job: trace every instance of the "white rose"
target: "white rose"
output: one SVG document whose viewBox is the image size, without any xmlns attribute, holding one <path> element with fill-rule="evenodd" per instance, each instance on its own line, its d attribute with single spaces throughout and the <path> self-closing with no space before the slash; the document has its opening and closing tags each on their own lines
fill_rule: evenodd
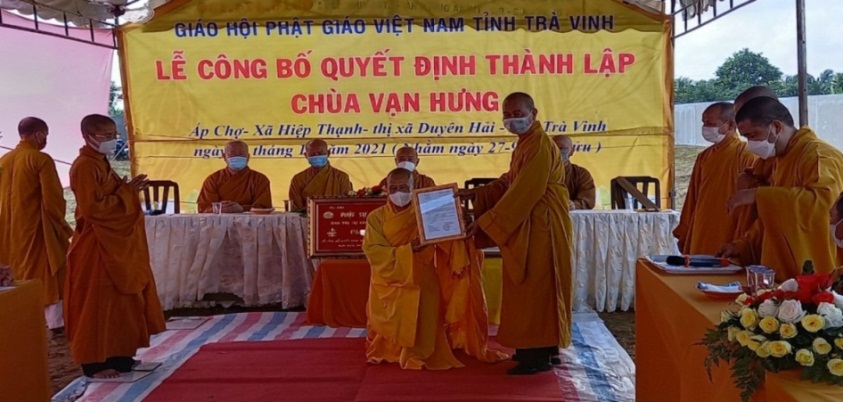
<svg viewBox="0 0 843 402">
<path fill-rule="evenodd" d="M 805 314 L 800 302 L 796 300 L 786 300 L 780 304 L 777 317 L 781 322 L 789 323 L 793 323 L 797 322 L 801 320 Z"/>
<path fill-rule="evenodd" d="M 749 296 L 745 293 L 741 293 L 736 299 L 735 302 L 739 304 L 743 305 Z"/>
<path fill-rule="evenodd" d="M 825 319 L 825 324 L 824 328 L 835 328 L 843 326 L 843 311 L 842 311 L 834 305 L 829 303 L 820 303 L 816 312 Z"/>
<path fill-rule="evenodd" d="M 843 310 L 843 295 L 838 294 L 834 291 L 830 292 L 833 294 L 834 298 L 834 305 L 839 308 Z"/>
<path fill-rule="evenodd" d="M 794 279 L 788 279 L 780 285 L 780 289 L 787 292 L 797 292 L 798 290 L 798 284 L 796 280 Z"/>
<path fill-rule="evenodd" d="M 771 300 L 766 300 L 758 306 L 758 313 L 761 318 L 764 318 L 769 316 L 774 317 L 777 315 L 779 307 Z"/>
</svg>

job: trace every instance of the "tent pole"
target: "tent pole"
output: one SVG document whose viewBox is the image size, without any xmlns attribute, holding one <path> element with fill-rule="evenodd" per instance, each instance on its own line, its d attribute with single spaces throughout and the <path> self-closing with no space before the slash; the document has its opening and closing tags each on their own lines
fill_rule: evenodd
<svg viewBox="0 0 843 402">
<path fill-rule="evenodd" d="M 805 7 L 805 0 L 796 0 L 797 36 L 798 81 L 799 117 L 799 123 L 801 127 L 809 124 L 808 117 L 807 73 L 806 50 L 806 30 Z"/>
</svg>

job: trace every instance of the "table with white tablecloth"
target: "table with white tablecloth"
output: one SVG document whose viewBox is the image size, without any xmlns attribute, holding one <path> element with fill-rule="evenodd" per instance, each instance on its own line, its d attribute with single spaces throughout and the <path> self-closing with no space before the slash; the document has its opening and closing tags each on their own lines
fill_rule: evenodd
<svg viewBox="0 0 843 402">
<path fill-rule="evenodd" d="M 234 214 L 163 215 L 146 217 L 146 224 L 152 267 L 164 309 L 206 306 L 200 302 L 207 294 L 228 293 L 240 297 L 246 307 L 279 303 L 285 308 L 306 305 L 318 261 L 307 259 L 307 220 L 297 214 L 281 213 L 268 215 Z M 574 311 L 590 307 L 598 311 L 628 310 L 633 306 L 635 287 L 635 260 L 641 256 L 676 253 L 676 247 L 671 232 L 678 223 L 678 214 L 672 211 L 651 213 L 628 211 L 575 211 L 571 213 L 574 231 Z"/>
<path fill-rule="evenodd" d="M 582 310 L 587 306 L 599 311 L 629 310 L 633 305 L 635 290 L 635 268 L 637 258 L 650 255 L 671 254 L 678 252 L 672 231 L 678 225 L 679 214 L 673 211 L 655 212 L 639 212 L 623 210 L 597 210 L 593 211 L 572 211 L 571 215 L 573 226 L 574 248 L 574 310 Z"/>
<path fill-rule="evenodd" d="M 307 220 L 296 213 L 276 213 L 268 215 L 238 214 L 195 214 L 150 216 L 146 218 L 146 229 L 151 257 L 151 265 L 164 309 L 205 306 L 199 302 L 209 293 L 228 293 L 241 297 L 245 306 L 252 306 L 279 303 L 285 308 L 305 305 L 313 276 L 313 265 L 307 257 Z"/>
</svg>

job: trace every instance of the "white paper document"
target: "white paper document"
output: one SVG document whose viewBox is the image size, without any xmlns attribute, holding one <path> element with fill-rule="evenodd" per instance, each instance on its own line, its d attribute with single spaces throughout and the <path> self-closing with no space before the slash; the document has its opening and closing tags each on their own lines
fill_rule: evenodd
<svg viewBox="0 0 843 402">
<path fill-rule="evenodd" d="M 419 210 L 422 212 L 420 217 L 426 240 L 432 240 L 462 235 L 458 207 L 455 201 L 453 189 L 449 188 L 440 190 L 418 193 Z"/>
</svg>

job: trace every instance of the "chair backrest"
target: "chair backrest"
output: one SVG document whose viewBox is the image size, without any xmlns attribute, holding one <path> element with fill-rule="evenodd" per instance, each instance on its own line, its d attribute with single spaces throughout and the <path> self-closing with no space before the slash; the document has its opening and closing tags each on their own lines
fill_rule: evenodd
<svg viewBox="0 0 843 402">
<path fill-rule="evenodd" d="M 168 204 L 170 199 L 170 190 L 173 189 L 173 211 L 176 215 L 180 213 L 180 198 L 179 187 L 176 182 L 165 180 L 156 180 L 154 181 L 149 181 L 149 185 L 144 191 L 144 205 L 147 211 L 153 212 L 153 210 L 162 211 L 167 211 Z"/>
<path fill-rule="evenodd" d="M 496 178 L 473 178 L 464 182 L 464 189 L 470 189 L 478 187 L 484 186 L 496 180 Z M 469 215 L 473 214 L 473 206 L 469 200 L 463 200 L 463 206 L 465 210 Z"/>
<path fill-rule="evenodd" d="M 494 178 L 472 178 L 472 179 L 465 181 L 465 185 L 464 188 L 467 189 L 483 186 L 496 180 L 498 179 Z"/>
<path fill-rule="evenodd" d="M 657 207 L 661 208 L 661 199 L 660 182 L 657 178 L 646 176 L 621 176 L 642 193 L 649 198 L 655 198 L 653 200 Z M 611 197 L 612 209 L 627 209 L 628 193 L 618 182 L 617 179 L 611 179 Z M 638 209 L 644 206 L 636 199 L 632 199 L 632 209 Z M 652 184 L 654 192 L 651 197 L 650 189 Z"/>
</svg>

